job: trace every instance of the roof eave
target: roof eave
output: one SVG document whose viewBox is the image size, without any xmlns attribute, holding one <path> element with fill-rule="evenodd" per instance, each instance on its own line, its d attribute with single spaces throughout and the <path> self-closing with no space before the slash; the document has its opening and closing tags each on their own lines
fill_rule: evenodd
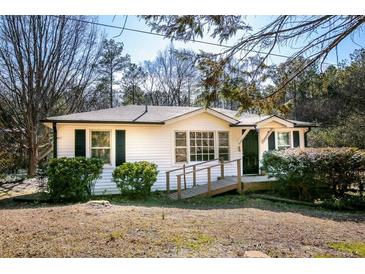
<svg viewBox="0 0 365 274">
<path fill-rule="evenodd" d="M 106 121 L 85 120 L 60 120 L 46 119 L 42 119 L 44 120 L 40 120 L 40 122 L 45 123 L 87 123 L 106 124 L 148 124 L 159 125 L 163 125 L 166 123 L 164 122 L 153 122 L 135 121 L 110 121 L 104 120 Z"/>
<path fill-rule="evenodd" d="M 228 126 L 233 127 L 251 127 L 255 128 L 257 126 L 254 124 L 231 124 Z"/>
</svg>

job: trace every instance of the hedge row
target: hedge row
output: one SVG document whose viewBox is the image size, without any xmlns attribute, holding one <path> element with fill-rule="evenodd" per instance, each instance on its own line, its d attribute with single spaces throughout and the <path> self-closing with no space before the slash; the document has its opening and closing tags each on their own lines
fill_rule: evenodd
<svg viewBox="0 0 365 274">
<path fill-rule="evenodd" d="M 264 154 L 263 163 L 263 170 L 279 179 L 275 186 L 275 190 L 284 196 L 295 198 L 302 200 L 308 200 L 338 198 L 344 197 L 345 193 L 351 189 L 355 190 L 362 193 L 364 185 L 365 163 L 365 152 L 354 148 L 310 148 L 298 149 L 290 149 L 282 151 L 271 151 Z"/>
</svg>

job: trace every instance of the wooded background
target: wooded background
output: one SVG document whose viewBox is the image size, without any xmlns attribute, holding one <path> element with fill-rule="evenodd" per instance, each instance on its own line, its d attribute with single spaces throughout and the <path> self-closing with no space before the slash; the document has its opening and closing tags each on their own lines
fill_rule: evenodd
<svg viewBox="0 0 365 274">
<path fill-rule="evenodd" d="M 336 65 L 325 65 L 326 57 L 344 38 L 357 32 L 363 32 L 364 16 L 279 16 L 260 31 L 253 32 L 242 16 L 140 16 L 153 30 L 174 40 L 189 40 L 206 35 L 208 29 L 211 36 L 222 42 L 240 33 L 245 33 L 235 45 L 219 54 L 214 54 L 174 48 L 173 43 L 158 54 L 154 60 L 138 64 L 132 63 L 129 55 L 123 50 L 123 44 L 112 39 L 105 39 L 95 17 L 85 16 L 1 16 L 0 21 L 0 155 L 14 166 L 27 168 L 30 177 L 36 174 L 38 164 L 46 160 L 52 148 L 50 132 L 39 122 L 46 117 L 131 104 L 169 105 L 178 106 L 211 106 L 255 113 L 274 114 L 289 118 L 317 123 L 319 127 L 311 131 L 308 142 L 312 146 L 347 146 L 365 148 L 365 49 L 355 50 L 349 60 L 343 60 Z M 266 61 L 277 45 L 295 43 L 295 39 L 321 28 L 322 32 L 309 36 L 308 41 L 283 63 L 272 65 Z"/>
</svg>

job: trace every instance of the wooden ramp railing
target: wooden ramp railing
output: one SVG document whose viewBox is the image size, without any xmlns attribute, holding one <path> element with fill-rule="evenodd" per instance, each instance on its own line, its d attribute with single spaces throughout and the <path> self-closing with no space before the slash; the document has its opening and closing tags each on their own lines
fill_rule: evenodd
<svg viewBox="0 0 365 274">
<path fill-rule="evenodd" d="M 177 198 L 181 200 L 182 184 L 181 179 L 183 178 L 184 185 L 184 189 L 187 190 L 186 175 L 192 174 L 193 180 L 193 187 L 197 186 L 196 185 L 196 174 L 205 170 L 207 171 L 206 175 L 207 175 L 206 179 L 207 183 L 207 195 L 211 197 L 212 191 L 212 179 L 211 172 L 212 168 L 220 166 L 220 180 L 223 180 L 225 177 L 225 165 L 236 161 L 237 167 L 236 186 L 238 191 L 241 192 L 241 158 L 232 160 L 228 161 L 224 161 L 223 159 L 215 159 L 191 165 L 184 165 L 180 168 L 173 169 L 166 172 L 166 187 L 167 193 L 170 193 L 170 177 L 171 173 L 176 171 L 183 170 L 183 172 L 176 175 L 177 183 Z M 219 163 L 200 168 L 195 168 L 200 165 L 206 164 L 214 161 L 219 161 Z M 185 171 L 189 168 L 193 169 L 190 171 Z"/>
</svg>

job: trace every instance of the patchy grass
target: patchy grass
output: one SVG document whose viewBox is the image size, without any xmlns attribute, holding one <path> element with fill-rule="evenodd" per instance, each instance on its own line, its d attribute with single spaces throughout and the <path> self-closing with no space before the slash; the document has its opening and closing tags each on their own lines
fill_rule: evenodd
<svg viewBox="0 0 365 274">
<path fill-rule="evenodd" d="M 117 231 L 112 231 L 109 235 L 109 240 L 106 242 L 114 241 L 118 239 L 123 239 L 125 235 L 125 232 L 124 231 L 116 230 Z"/>
<path fill-rule="evenodd" d="M 246 195 L 228 194 L 212 197 L 206 197 L 177 201 L 169 200 L 163 192 L 156 192 L 145 198 L 131 198 L 120 195 L 95 197 L 99 203 L 92 202 L 77 204 L 60 205 L 41 203 L 16 203 L 0 210 L 0 238 L 0 257 L 242 257 L 246 250 L 260 251 L 273 257 L 361 257 L 362 246 L 350 247 L 336 246 L 329 247 L 328 243 L 335 243 L 339 241 L 347 241 L 351 243 L 364 243 L 365 215 L 356 213 L 331 211 L 305 206 L 265 200 Z M 105 204 L 101 200 L 109 200 Z"/>
<path fill-rule="evenodd" d="M 365 258 L 365 243 L 361 242 L 340 242 L 338 243 L 332 243 L 328 244 L 329 247 L 335 250 L 342 252 L 348 253 L 352 255 L 354 255 L 358 257 Z"/>
<path fill-rule="evenodd" d="M 201 233 L 191 233 L 193 234 L 185 235 L 178 235 L 171 237 L 171 241 L 179 250 L 182 249 L 189 249 L 193 251 L 198 251 L 208 247 L 214 243 L 214 238 L 208 235 Z"/>
</svg>

